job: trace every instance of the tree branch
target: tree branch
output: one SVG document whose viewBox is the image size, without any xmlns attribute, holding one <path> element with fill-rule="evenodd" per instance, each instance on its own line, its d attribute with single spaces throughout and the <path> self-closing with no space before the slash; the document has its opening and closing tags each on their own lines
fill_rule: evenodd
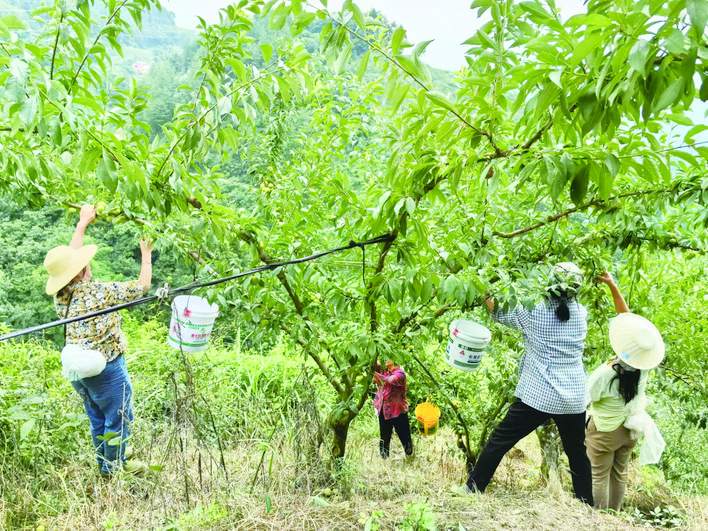
<svg viewBox="0 0 708 531">
<path fill-rule="evenodd" d="M 634 197 L 653 194 L 666 193 L 673 191 L 672 189 L 662 189 L 658 190 L 647 190 L 622 194 L 613 197 L 606 200 L 600 199 L 596 199 L 587 203 L 564 211 L 548 217 L 545 221 L 540 221 L 534 224 L 512 232 L 507 233 L 496 231 L 491 232 L 493 235 L 501 238 L 509 239 L 532 231 L 563 218 L 569 216 L 574 213 L 584 211 L 591 207 L 601 205 L 605 203 L 628 197 Z"/>
<path fill-rule="evenodd" d="M 329 383 L 332 385 L 339 395 L 346 395 L 345 390 L 337 379 L 332 374 L 328 367 L 324 363 L 322 359 L 310 346 L 308 342 L 301 338 L 294 338 L 292 328 L 281 322 L 280 326 L 290 337 L 295 339 L 297 343 L 301 345 L 305 351 L 316 364 Z"/>
<path fill-rule="evenodd" d="M 57 52 L 60 35 L 61 26 L 64 20 L 65 15 L 62 11 L 57 29 L 51 60 L 50 75 L 50 80 L 54 79 L 53 77 L 55 65 L 55 61 Z"/>
<path fill-rule="evenodd" d="M 75 85 L 79 75 L 83 68 L 90 55 L 91 50 L 95 47 L 103 33 L 103 32 L 111 23 L 113 19 L 122 8 L 130 0 L 123 0 L 123 2 L 115 8 L 106 21 L 104 25 L 102 30 L 100 30 L 96 36 L 92 45 L 88 49 L 81 61 L 71 81 L 70 86 L 74 86 Z"/>
<path fill-rule="evenodd" d="M 385 58 L 388 61 L 401 71 L 423 90 L 427 93 L 432 91 L 426 85 L 413 74 L 404 67 L 393 57 L 388 54 L 378 46 L 372 43 L 358 34 L 358 33 L 328 13 L 331 20 L 343 28 L 357 39 L 362 42 Z M 452 114 L 466 126 L 486 138 L 497 153 L 501 152 L 495 143 L 492 134 L 477 127 L 471 123 L 453 108 L 448 108 L 444 108 Z"/>
</svg>

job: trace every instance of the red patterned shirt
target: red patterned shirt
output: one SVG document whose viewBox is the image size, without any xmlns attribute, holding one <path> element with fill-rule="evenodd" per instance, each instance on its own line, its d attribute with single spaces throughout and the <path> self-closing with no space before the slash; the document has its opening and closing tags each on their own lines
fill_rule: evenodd
<svg viewBox="0 0 708 531">
<path fill-rule="evenodd" d="M 374 399 L 373 404 L 378 417 L 383 409 L 384 419 L 389 419 L 394 418 L 409 411 L 406 396 L 406 372 L 400 367 L 395 367 L 391 372 L 377 373 L 377 379 L 378 390 Z"/>
</svg>

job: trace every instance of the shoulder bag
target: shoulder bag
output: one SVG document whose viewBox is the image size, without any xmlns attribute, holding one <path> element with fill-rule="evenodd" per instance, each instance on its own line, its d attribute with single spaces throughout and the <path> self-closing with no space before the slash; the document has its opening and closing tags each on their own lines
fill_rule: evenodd
<svg viewBox="0 0 708 531">
<path fill-rule="evenodd" d="M 66 323 L 64 329 L 65 345 L 61 353 L 62 372 L 67 379 L 71 381 L 76 381 L 85 378 L 89 378 L 98 375 L 104 370 L 106 363 L 105 357 L 100 351 L 82 348 L 80 345 L 66 343 Z M 73 292 L 72 292 L 67 303 L 65 318 L 68 318 L 69 308 L 73 298 Z"/>
</svg>

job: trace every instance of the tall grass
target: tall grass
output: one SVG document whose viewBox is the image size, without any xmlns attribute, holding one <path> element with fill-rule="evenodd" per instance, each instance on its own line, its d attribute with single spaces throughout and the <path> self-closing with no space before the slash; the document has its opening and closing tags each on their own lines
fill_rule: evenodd
<svg viewBox="0 0 708 531">
<path fill-rule="evenodd" d="M 233 346 L 215 345 L 200 353 L 181 353 L 166 345 L 164 327 L 158 323 L 138 324 L 127 317 L 125 328 L 131 344 L 127 360 L 134 387 L 135 422 L 131 444 L 136 457 L 153 467 L 144 477 L 118 476 L 108 481 L 98 475 L 81 401 L 61 375 L 56 348 L 37 340 L 0 345 L 0 530 L 31 529 L 219 530 L 234 529 L 435 529 L 496 529 L 491 522 L 508 519 L 507 527 L 532 528 L 549 513 L 582 528 L 629 529 L 638 519 L 650 524 L 656 506 L 665 511 L 655 517 L 703 526 L 707 520 L 699 502 L 679 496 L 666 485 L 659 470 L 649 479 L 635 470 L 628 495 L 629 510 L 620 518 L 588 510 L 571 498 L 567 481 L 551 492 L 541 484 L 537 467 L 541 459 L 533 437 L 526 440 L 520 449 L 504 461 L 486 497 L 462 498 L 449 490 L 464 481 L 464 464 L 451 429 L 443 426 L 435 437 L 415 436 L 416 460 L 407 461 L 394 436 L 391 459 L 383 462 L 378 455 L 378 424 L 371 407 L 365 408 L 352 425 L 345 464 L 333 468 L 328 451 L 329 433 L 323 417 L 333 400 L 328 385 L 298 353 L 290 354 L 281 342 L 267 355 L 248 354 Z"/>
</svg>

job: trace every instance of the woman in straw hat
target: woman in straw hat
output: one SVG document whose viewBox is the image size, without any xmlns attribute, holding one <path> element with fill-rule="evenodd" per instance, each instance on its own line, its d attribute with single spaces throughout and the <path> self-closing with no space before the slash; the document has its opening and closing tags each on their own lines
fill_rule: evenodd
<svg viewBox="0 0 708 531">
<path fill-rule="evenodd" d="M 586 375 L 582 360 L 587 327 L 587 310 L 575 299 L 583 281 L 582 272 L 574 263 L 564 262 L 554 266 L 547 290 L 546 299 L 534 308 L 517 307 L 509 311 L 498 310 L 493 299 L 487 299 L 487 306 L 492 312 L 492 319 L 522 332 L 525 350 L 519 366 L 519 380 L 515 393 L 516 401 L 512 403 L 505 417 L 492 433 L 464 487 L 467 492 L 484 492 L 503 456 L 520 440 L 550 419 L 557 425 L 565 453 L 568 457 L 575 496 L 588 504 L 593 504 L 590 465 L 584 444 L 585 411 L 587 406 Z"/>
<path fill-rule="evenodd" d="M 133 419 L 131 403 L 132 387 L 125 360 L 126 340 L 121 330 L 122 318 L 117 311 L 66 325 L 66 344 L 76 344 L 84 349 L 100 351 L 106 359 L 105 369 L 97 375 L 72 381 L 72 385 L 82 398 L 91 426 L 91 434 L 101 473 L 107 476 L 117 471 L 125 462 L 125 449 L 130 432 L 130 424 Z M 139 280 L 106 283 L 93 281 L 90 262 L 97 250 L 97 245 L 83 245 L 85 230 L 96 217 L 96 209 L 91 205 L 85 205 L 80 208 L 79 220 L 69 246 L 60 246 L 48 251 L 44 264 L 49 274 L 46 289 L 47 295 L 53 295 L 57 314 L 62 318 L 79 316 L 141 298 L 150 288 L 152 275 L 151 254 L 154 244 L 150 238 L 139 241 L 142 258 Z"/>
<path fill-rule="evenodd" d="M 625 494 L 629 459 L 637 441 L 636 434 L 626 426 L 628 419 L 643 413 L 646 402 L 646 385 L 648 371 L 658 365 L 663 358 L 664 347 L 661 335 L 653 324 L 643 317 L 631 313 L 610 272 L 604 272 L 598 279 L 609 287 L 618 316 L 610 321 L 610 341 L 616 356 L 596 369 L 589 377 L 590 415 L 586 435 L 586 445 L 592 468 L 594 504 L 595 508 L 619 510 Z M 649 428 L 655 427 L 649 416 Z"/>
</svg>

